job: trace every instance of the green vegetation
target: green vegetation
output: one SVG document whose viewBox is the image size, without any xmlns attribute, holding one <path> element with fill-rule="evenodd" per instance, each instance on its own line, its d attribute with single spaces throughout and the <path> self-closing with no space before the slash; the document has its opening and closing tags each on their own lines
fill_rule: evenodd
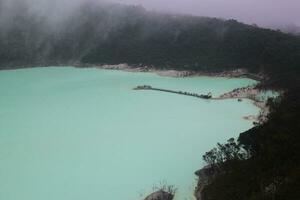
<svg viewBox="0 0 300 200">
<path fill-rule="evenodd" d="M 245 68 L 254 73 L 262 73 L 268 78 L 261 83 L 260 87 L 283 89 L 285 93 L 281 101 L 269 101 L 272 111 L 267 122 L 241 134 L 237 142 L 230 140 L 224 145 L 218 144 L 218 148 L 209 152 L 204 156 L 204 160 L 225 172 L 218 175 L 212 183 L 204 189 L 203 194 L 206 199 L 216 200 L 283 199 L 293 200 L 300 198 L 300 79 L 300 37 L 286 34 L 280 32 L 243 24 L 233 20 L 225 20 L 210 18 L 159 14 L 145 11 L 143 8 L 134 6 L 85 4 L 76 10 L 72 15 L 63 17 L 57 22 L 52 22 L 47 17 L 32 12 L 21 2 L 15 10 L 4 16 L 4 9 L 0 13 L 0 69 L 41 65 L 78 64 L 112 64 L 127 63 L 133 66 L 150 66 L 158 68 L 167 68 L 191 70 L 219 71 L 240 68 Z"/>
<path fill-rule="evenodd" d="M 241 143 L 237 143 L 234 138 L 232 138 L 227 141 L 227 143 L 223 144 L 218 143 L 216 148 L 214 148 L 210 151 L 203 155 L 203 159 L 207 164 L 213 168 L 215 169 L 213 170 L 221 171 L 225 170 L 224 167 L 229 163 L 233 161 L 245 160 L 246 159 L 250 158 L 249 151 L 243 148 L 242 144 Z"/>
<path fill-rule="evenodd" d="M 204 160 L 209 164 L 217 164 L 218 168 L 218 176 L 202 192 L 204 199 L 229 199 L 234 200 L 265 199 L 275 200 L 288 199 L 298 199 L 300 195 L 300 172 L 300 133 L 299 135 L 300 126 L 299 113 L 300 115 L 299 90 L 299 85 L 285 94 L 285 97 L 280 101 L 272 101 L 272 112 L 269 117 L 269 121 L 246 132 L 241 134 L 237 144 L 230 141 L 227 144 L 219 146 L 219 151 L 215 149 L 209 152 L 204 156 Z M 241 150 L 242 146 L 242 154 L 240 154 Z"/>
<path fill-rule="evenodd" d="M 98 6 L 88 3 L 83 5 L 70 16 L 61 17 L 60 22 L 52 22 L 46 17 L 29 11 L 24 4 L 19 5 L 16 14 L 10 14 L 8 18 L 9 24 L 2 25 L 0 31 L 0 63 L 2 67 L 32 65 L 71 64 L 75 63 L 104 64 L 112 64 L 127 63 L 134 66 L 153 66 L 159 68 L 169 68 L 199 70 L 211 70 L 218 71 L 226 69 L 246 68 L 250 71 L 276 74 L 281 73 L 283 68 L 285 72 L 295 72 L 300 62 L 300 37 L 285 34 L 280 32 L 243 24 L 233 20 L 224 20 L 211 18 L 171 15 L 167 15 L 149 12 L 140 7 L 119 5 L 118 4 Z"/>
</svg>

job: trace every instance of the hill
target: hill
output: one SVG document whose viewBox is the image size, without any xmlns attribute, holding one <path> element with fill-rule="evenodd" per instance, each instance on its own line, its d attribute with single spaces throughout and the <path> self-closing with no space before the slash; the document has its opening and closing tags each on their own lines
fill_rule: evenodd
<svg viewBox="0 0 300 200">
<path fill-rule="evenodd" d="M 287 73 L 293 73 L 298 70 L 300 61 L 300 37 L 282 33 L 278 31 L 264 29 L 240 23 L 234 20 L 226 20 L 211 18 L 177 15 L 172 15 L 150 12 L 141 7 L 104 3 L 99 4 L 90 2 L 83 4 L 67 15 L 63 15 L 58 13 L 55 20 L 45 14 L 31 11 L 26 3 L 18 4 L 11 12 L 2 12 L 2 19 L 0 33 L 0 64 L 1 68 L 31 65 L 45 65 L 83 63 L 94 64 L 112 64 L 127 63 L 133 66 L 153 66 L 157 68 L 168 68 L 200 70 L 226 70 L 240 68 L 245 68 L 253 72 L 261 72 L 275 74 L 282 73 L 282 69 Z"/>
<path fill-rule="evenodd" d="M 25 2 L 21 2 L 11 7 L 6 7 L 0 2 L 0 69 L 8 69 L 21 67 L 59 65 L 73 65 L 112 64 L 127 63 L 133 67 L 142 66 L 150 66 L 161 69 L 195 70 L 202 71 L 221 71 L 242 68 L 254 73 L 262 73 L 269 78 L 262 82 L 260 87 L 281 89 L 286 92 L 280 100 L 269 101 L 272 111 L 267 122 L 241 134 L 238 141 L 251 156 L 246 159 L 236 158 L 230 159 L 218 164 L 223 170 L 203 191 L 204 199 L 218 200 L 267 199 L 299 199 L 300 163 L 300 116 L 300 37 L 276 31 L 243 24 L 233 20 L 177 15 L 170 15 L 146 11 L 143 7 L 104 3 L 98 4 L 89 2 L 79 6 L 71 12 L 62 14 L 53 9 L 51 17 L 46 14 L 30 10 Z"/>
</svg>

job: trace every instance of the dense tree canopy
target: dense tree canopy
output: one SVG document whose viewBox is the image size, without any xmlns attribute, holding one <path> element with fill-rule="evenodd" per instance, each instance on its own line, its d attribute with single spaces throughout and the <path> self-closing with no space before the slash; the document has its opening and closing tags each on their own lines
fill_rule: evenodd
<svg viewBox="0 0 300 200">
<path fill-rule="evenodd" d="M 204 195 L 214 200 L 273 199 L 300 199 L 300 155 L 300 100 L 300 37 L 286 34 L 276 31 L 243 24 L 233 20 L 226 20 L 211 18 L 176 15 L 169 15 L 149 12 L 140 7 L 115 4 L 96 5 L 92 3 L 84 4 L 71 14 L 62 16 L 54 21 L 46 16 L 33 12 L 21 1 L 12 12 L 6 12 L 0 4 L 0 69 L 42 65 L 101 64 L 112 64 L 127 63 L 133 66 L 150 66 L 158 68 L 168 68 L 198 70 L 212 70 L 217 71 L 240 68 L 245 68 L 252 72 L 261 72 L 268 76 L 269 80 L 263 81 L 261 87 L 274 87 L 283 89 L 285 94 L 281 101 L 269 102 L 272 109 L 268 122 L 241 134 L 238 143 L 231 140 L 206 154 L 203 158 L 210 164 L 226 165 L 227 173 L 221 175 L 204 191 Z M 241 145 L 247 153 L 241 151 Z"/>
<path fill-rule="evenodd" d="M 145 65 L 160 68 L 169 68 L 203 70 L 216 70 L 246 68 L 250 71 L 276 74 L 281 73 L 283 69 L 287 73 L 298 71 L 300 60 L 300 37 L 285 34 L 280 32 L 243 24 L 233 20 L 225 20 L 213 18 L 161 14 L 146 11 L 142 7 L 113 4 L 97 5 L 85 3 L 70 15 L 60 17 L 62 18 L 54 22 L 45 16 L 30 11 L 25 4 L 17 7 L 15 12 L 9 14 L 1 25 L 0 34 L 0 64 L 1 68 L 29 65 L 69 64 L 76 63 L 103 64 L 112 64 L 127 63 L 133 66 Z"/>
</svg>

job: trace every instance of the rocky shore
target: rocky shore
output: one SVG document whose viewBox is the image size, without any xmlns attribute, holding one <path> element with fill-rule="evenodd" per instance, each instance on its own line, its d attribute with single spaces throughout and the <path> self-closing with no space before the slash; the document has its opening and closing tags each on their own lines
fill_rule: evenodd
<svg viewBox="0 0 300 200">
<path fill-rule="evenodd" d="M 253 121 L 255 125 L 256 124 L 260 124 L 263 123 L 267 121 L 267 117 L 270 111 L 266 101 L 263 101 L 258 98 L 258 97 L 261 92 L 262 91 L 254 86 L 247 86 L 249 87 L 238 88 L 231 91 L 227 93 L 223 94 L 216 98 L 213 99 L 218 99 L 222 100 L 227 99 L 238 99 L 236 100 L 241 101 L 244 99 L 250 99 L 253 103 L 253 104 L 261 109 L 260 114 L 257 116 L 245 116 L 244 119 Z"/>
<path fill-rule="evenodd" d="M 203 191 L 205 188 L 207 186 L 212 183 L 215 178 L 216 178 L 219 173 L 210 166 L 208 165 L 199 170 L 195 172 L 195 174 L 198 178 L 198 182 L 196 187 L 195 190 L 195 194 L 194 194 L 197 200 L 204 200 L 206 199 L 203 193 Z"/>
<path fill-rule="evenodd" d="M 144 200 L 173 200 L 174 196 L 175 195 L 169 192 L 167 192 L 163 190 L 159 190 L 155 192 L 154 192 L 146 197 Z"/>
<path fill-rule="evenodd" d="M 219 77 L 234 78 L 242 77 L 249 78 L 254 80 L 261 81 L 266 78 L 264 74 L 256 74 L 248 72 L 246 69 L 224 70 L 214 71 L 208 70 L 206 71 L 202 70 L 198 71 L 194 70 L 186 70 L 164 69 L 160 69 L 156 67 L 152 66 L 131 66 L 125 63 L 121 64 L 110 65 L 104 64 L 95 64 L 83 63 L 75 61 L 76 62 L 68 62 L 64 63 L 52 62 L 38 63 L 34 65 L 30 64 L 26 65 L 27 64 L 20 64 L 4 66 L 0 66 L 0 70 L 11 70 L 27 68 L 41 67 L 62 66 L 72 66 L 78 68 L 95 68 L 100 69 L 121 70 L 131 72 L 146 72 L 155 73 L 160 76 L 177 77 L 205 76 Z"/>
<path fill-rule="evenodd" d="M 225 71 L 215 71 L 217 72 L 209 71 L 199 71 L 185 70 L 163 69 L 159 69 L 152 66 L 151 67 L 147 66 L 131 66 L 125 63 L 121 64 L 112 65 L 88 64 L 80 64 L 78 63 L 73 65 L 76 67 L 92 67 L 101 69 L 120 70 L 131 72 L 145 72 L 156 73 L 156 74 L 161 76 L 176 77 L 181 77 L 202 76 L 225 77 L 229 78 L 233 78 L 242 77 L 249 78 L 260 81 L 264 79 L 265 78 L 263 74 L 256 74 L 250 73 L 245 69 L 240 69 Z"/>
<path fill-rule="evenodd" d="M 144 85 L 142 86 L 138 86 L 133 89 L 136 90 L 153 90 L 172 93 L 189 96 L 210 100 L 218 100 L 233 99 L 237 99 L 240 103 L 244 99 L 248 99 L 252 101 L 254 105 L 260 108 L 261 110 L 259 115 L 257 116 L 252 115 L 248 116 L 244 116 L 244 119 L 247 120 L 253 121 L 254 124 L 258 124 L 263 123 L 267 121 L 267 117 L 269 113 L 269 109 L 266 101 L 261 101 L 258 97 L 261 92 L 261 91 L 253 86 L 251 86 L 240 88 L 235 89 L 227 93 L 222 94 L 218 97 L 213 97 L 210 93 L 206 95 L 200 94 L 192 93 L 181 91 L 167 90 L 169 89 L 154 88 L 148 85 Z"/>
<path fill-rule="evenodd" d="M 158 69 L 152 66 L 151 67 L 147 66 L 131 66 L 125 63 L 121 64 L 113 65 L 98 65 L 84 64 L 86 65 L 79 64 L 74 67 L 92 67 L 100 69 L 121 70 L 131 72 L 145 72 L 154 73 L 161 76 L 176 77 L 180 77 L 203 76 L 218 77 L 235 78 L 239 78 L 243 77 L 248 78 L 259 81 L 266 79 L 266 77 L 262 74 L 256 74 L 250 73 L 245 69 L 239 69 L 227 71 L 211 72 L 213 71 L 198 71 L 176 70 L 164 70 Z M 261 109 L 259 116 L 245 116 L 244 119 L 253 121 L 254 124 L 259 124 L 265 122 L 269 113 L 269 109 L 265 102 L 258 100 L 257 96 L 261 91 L 254 86 L 248 86 L 250 87 L 238 88 L 213 99 L 217 100 L 228 99 L 238 99 L 238 101 L 242 101 L 242 99 L 249 99 L 253 101 L 253 104 Z"/>
</svg>

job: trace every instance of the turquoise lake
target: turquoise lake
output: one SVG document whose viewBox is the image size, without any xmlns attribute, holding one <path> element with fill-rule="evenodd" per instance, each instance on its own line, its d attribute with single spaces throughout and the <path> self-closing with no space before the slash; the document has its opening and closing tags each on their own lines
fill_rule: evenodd
<svg viewBox="0 0 300 200">
<path fill-rule="evenodd" d="M 220 101 L 206 100 L 174 94 L 154 91 L 139 91 L 131 90 L 136 86 L 145 84 L 161 88 L 201 93 L 212 92 L 213 97 L 236 88 L 255 84 L 256 81 L 243 78 L 230 79 L 226 78 L 199 77 L 181 78 L 162 77 L 151 73 L 133 73 L 120 71 L 91 69 L 81 69 L 69 67 L 47 67 L 4 71 L 0 72 L 0 199 L 8 200 L 140 200 L 153 191 L 153 187 L 162 184 L 174 185 L 178 189 L 175 200 L 193 199 L 193 191 L 197 181 L 194 172 L 204 166 L 201 156 L 215 146 L 217 142 L 224 143 L 228 139 L 252 127 L 252 122 L 243 119 L 244 116 L 259 114 L 259 109 L 249 101 L 225 100 Z"/>
</svg>

